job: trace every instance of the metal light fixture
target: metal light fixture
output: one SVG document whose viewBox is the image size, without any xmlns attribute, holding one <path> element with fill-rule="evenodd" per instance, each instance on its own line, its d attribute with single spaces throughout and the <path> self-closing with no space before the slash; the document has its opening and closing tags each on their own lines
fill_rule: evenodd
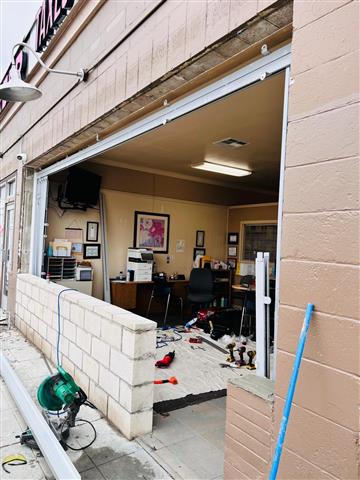
<svg viewBox="0 0 360 480">
<path fill-rule="evenodd" d="M 35 100 L 41 97 L 42 93 L 38 88 L 26 82 L 20 78 L 20 74 L 17 70 L 18 77 L 11 79 L 7 83 L 0 85 L 0 99 L 12 102 L 25 102 Z M 13 61 L 12 63 L 16 70 L 15 53 L 16 48 L 20 46 L 31 51 L 37 60 L 44 69 L 51 73 L 55 73 L 60 74 L 76 76 L 82 81 L 86 79 L 86 72 L 83 68 L 78 72 L 73 72 L 53 69 L 48 67 L 41 59 L 37 53 L 26 43 L 21 42 L 14 45 L 13 50 Z"/>
<path fill-rule="evenodd" d="M 252 174 L 252 171 L 232 166 L 215 163 L 206 161 L 191 165 L 192 168 L 223 174 L 238 177 L 247 176 Z"/>
</svg>

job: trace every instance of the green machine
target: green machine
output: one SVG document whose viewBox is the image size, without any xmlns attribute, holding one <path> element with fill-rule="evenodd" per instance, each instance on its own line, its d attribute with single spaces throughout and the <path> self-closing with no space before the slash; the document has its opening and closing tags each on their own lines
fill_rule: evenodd
<svg viewBox="0 0 360 480">
<path fill-rule="evenodd" d="M 76 417 L 82 405 L 87 401 L 87 397 L 84 391 L 77 385 L 72 376 L 59 365 L 57 365 L 57 372 L 43 380 L 37 391 L 37 398 L 39 403 L 43 409 L 43 415 L 53 432 L 65 449 L 67 448 L 65 441 L 69 436 L 70 430 L 75 424 Z M 20 439 L 21 444 L 26 444 L 34 448 L 38 447 L 30 430 L 29 429 L 21 434 Z"/>
</svg>

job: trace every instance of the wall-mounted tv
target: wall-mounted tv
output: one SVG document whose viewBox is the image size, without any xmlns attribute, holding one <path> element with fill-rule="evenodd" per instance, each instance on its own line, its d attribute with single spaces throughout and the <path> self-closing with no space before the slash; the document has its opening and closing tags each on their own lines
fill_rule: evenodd
<svg viewBox="0 0 360 480">
<path fill-rule="evenodd" d="M 87 170 L 77 167 L 70 167 L 67 178 L 64 186 L 60 187 L 58 200 L 60 208 L 65 209 L 77 209 L 86 210 L 87 207 L 94 207 L 98 204 L 101 181 L 101 177 Z"/>
</svg>

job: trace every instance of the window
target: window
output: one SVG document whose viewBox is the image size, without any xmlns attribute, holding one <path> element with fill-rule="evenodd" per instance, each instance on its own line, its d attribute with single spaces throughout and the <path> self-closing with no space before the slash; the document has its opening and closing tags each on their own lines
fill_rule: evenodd
<svg viewBox="0 0 360 480">
<path fill-rule="evenodd" d="M 13 197 L 15 194 L 15 180 L 11 180 L 13 181 L 9 181 L 7 185 L 8 189 L 8 197 Z"/>
<path fill-rule="evenodd" d="M 276 262 L 277 229 L 277 224 L 255 224 L 244 224 L 243 229 L 242 260 L 253 261 L 256 257 L 258 251 L 270 253 L 270 262 Z"/>
</svg>

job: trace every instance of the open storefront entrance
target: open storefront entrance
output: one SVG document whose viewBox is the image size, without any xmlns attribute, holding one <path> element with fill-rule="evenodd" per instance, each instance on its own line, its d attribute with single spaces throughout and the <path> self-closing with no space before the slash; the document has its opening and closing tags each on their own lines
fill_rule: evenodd
<svg viewBox="0 0 360 480">
<path fill-rule="evenodd" d="M 276 335 L 276 297 L 280 241 L 282 192 L 281 167 L 283 153 L 288 77 L 289 49 L 283 48 L 208 87 L 171 105 L 123 131 L 37 174 L 36 200 L 33 241 L 36 246 L 32 261 L 33 273 L 44 273 L 65 286 L 87 288 L 86 292 L 126 309 L 168 325 L 184 325 L 203 306 L 235 308 L 235 322 L 239 327 L 242 318 L 243 334 L 255 340 L 256 325 L 254 282 L 256 252 L 270 251 L 271 297 L 272 343 Z M 221 368 L 220 363 L 226 363 L 226 354 L 211 346 L 202 349 L 185 341 L 190 334 L 185 334 L 176 346 L 177 358 L 167 373 L 184 378 L 173 391 L 164 385 L 155 390 L 155 403 L 225 389 L 228 377 L 235 374 L 230 368 Z M 189 297 L 189 281 L 195 261 L 211 267 L 213 282 L 212 298 L 197 302 Z M 150 278 L 131 279 L 128 248 L 155 246 Z M 250 173 L 240 177 L 196 168 L 205 161 L 212 165 L 224 165 Z M 166 293 L 150 302 L 154 286 L 152 275 L 155 271 L 161 278 L 168 277 L 170 298 Z M 74 190 L 88 197 L 67 199 L 69 176 L 73 179 L 75 165 L 81 168 L 82 180 Z M 159 333 L 160 341 L 167 347 L 157 349 L 161 357 L 174 347 L 162 334 L 178 338 L 177 333 Z M 101 177 L 100 202 L 88 199 L 96 188 L 94 180 Z M 85 281 L 87 265 L 92 268 L 92 280 Z M 86 203 L 88 207 L 83 211 L 73 207 Z M 76 270 L 76 261 L 91 263 L 83 264 Z M 61 256 L 53 255 L 59 247 Z M 43 241 L 44 219 L 46 236 Z"/>
</svg>

